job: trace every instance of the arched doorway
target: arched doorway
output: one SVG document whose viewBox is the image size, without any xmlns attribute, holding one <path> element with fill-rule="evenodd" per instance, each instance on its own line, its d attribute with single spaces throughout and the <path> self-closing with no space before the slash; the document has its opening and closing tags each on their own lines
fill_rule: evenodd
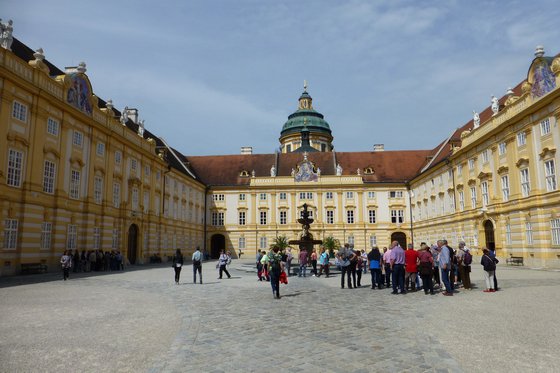
<svg viewBox="0 0 560 373">
<path fill-rule="evenodd" d="M 406 250 L 407 247 L 406 246 L 407 243 L 406 238 L 406 234 L 402 232 L 395 232 L 391 234 L 391 242 L 396 241 L 398 241 L 401 247 Z"/>
<path fill-rule="evenodd" d="M 211 245 L 210 254 L 212 259 L 216 259 L 220 257 L 220 252 L 225 249 L 225 237 L 221 234 L 216 234 L 211 237 Z"/>
<path fill-rule="evenodd" d="M 494 228 L 492 221 L 488 220 L 487 219 L 484 223 L 485 238 L 486 246 L 489 249 L 495 249 Z"/>
<path fill-rule="evenodd" d="M 137 256 L 138 234 L 138 227 L 136 224 L 132 224 L 129 228 L 128 235 L 128 243 L 127 256 L 130 263 L 131 264 L 135 264 L 136 262 Z"/>
</svg>

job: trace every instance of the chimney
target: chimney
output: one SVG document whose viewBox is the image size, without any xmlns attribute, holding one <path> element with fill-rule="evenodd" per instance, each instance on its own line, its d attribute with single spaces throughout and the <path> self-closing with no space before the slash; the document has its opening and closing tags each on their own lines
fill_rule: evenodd
<svg viewBox="0 0 560 373">
<path fill-rule="evenodd" d="M 139 118 L 138 113 L 138 109 L 132 108 L 128 108 L 127 110 L 128 118 L 132 120 L 133 122 L 137 124 L 139 123 L 138 120 Z"/>
<path fill-rule="evenodd" d="M 241 154 L 244 155 L 251 155 L 253 151 L 253 148 L 249 146 L 245 146 L 241 147 Z"/>
<path fill-rule="evenodd" d="M 384 151 L 384 144 L 374 144 L 373 147 L 373 151 L 375 152 L 379 152 Z"/>
</svg>

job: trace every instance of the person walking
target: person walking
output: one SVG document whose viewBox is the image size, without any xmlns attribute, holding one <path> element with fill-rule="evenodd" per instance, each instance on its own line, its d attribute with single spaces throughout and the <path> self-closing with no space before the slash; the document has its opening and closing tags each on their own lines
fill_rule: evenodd
<svg viewBox="0 0 560 373">
<path fill-rule="evenodd" d="M 270 279 L 273 295 L 275 299 L 280 299 L 280 294 L 279 290 L 280 282 L 280 275 L 284 269 L 284 265 L 282 260 L 282 256 L 279 252 L 280 250 L 278 246 L 274 246 L 268 255 L 269 260 L 270 274 Z"/>
<path fill-rule="evenodd" d="M 324 270 L 327 278 L 329 277 L 329 255 L 326 251 L 324 247 L 322 247 L 321 250 L 321 254 L 319 258 L 320 269 L 319 270 L 317 277 L 320 277 L 322 274 Z"/>
<path fill-rule="evenodd" d="M 486 285 L 484 292 L 495 292 L 494 283 L 494 277 L 496 266 L 496 260 L 490 256 L 490 252 L 487 248 L 483 248 L 483 255 L 481 258 L 481 265 L 483 266 Z"/>
<path fill-rule="evenodd" d="M 464 289 L 471 290 L 470 274 L 471 270 L 472 256 L 464 241 L 460 241 L 458 246 L 457 255 L 456 253 L 457 262 L 459 273 Z"/>
<path fill-rule="evenodd" d="M 261 263 L 263 266 L 263 276 L 266 281 L 270 281 L 269 272 L 269 258 L 267 253 L 264 250 L 262 251 L 263 255 L 261 259 Z"/>
<path fill-rule="evenodd" d="M 299 254 L 298 261 L 299 259 L 299 270 L 298 277 L 306 277 L 307 261 L 307 250 L 304 248 L 302 248 Z"/>
<path fill-rule="evenodd" d="M 405 259 L 405 252 L 399 244 L 398 241 L 393 241 L 391 245 L 391 250 L 390 259 L 392 275 L 393 289 L 392 294 L 399 294 L 398 290 L 400 289 L 400 294 L 406 294 L 404 279 L 405 275 L 404 271 Z"/>
<path fill-rule="evenodd" d="M 441 279 L 445 287 L 445 292 L 444 290 L 442 294 L 445 296 L 453 296 L 453 289 L 451 285 L 450 280 L 451 262 L 450 251 L 446 244 L 445 245 L 446 240 L 438 240 L 437 243 L 439 254 L 439 265 L 441 272 Z"/>
<path fill-rule="evenodd" d="M 316 249 L 313 249 L 311 254 L 310 256 L 310 260 L 312 268 L 312 272 L 313 276 L 317 276 L 317 254 Z"/>
<path fill-rule="evenodd" d="M 181 249 L 177 249 L 175 254 L 173 258 L 173 266 L 175 273 L 175 282 L 178 286 L 179 283 L 181 270 L 184 262 L 183 256 L 180 250 Z"/>
<path fill-rule="evenodd" d="M 264 254 L 259 250 L 257 251 L 256 260 L 256 265 L 257 271 L 258 281 L 262 281 L 263 271 L 263 265 L 261 262 L 261 260 Z"/>
<path fill-rule="evenodd" d="M 493 259 L 496 264 L 500 262 L 499 261 L 496 257 L 496 253 L 495 248 L 491 248 L 489 249 L 489 253 L 488 255 Z M 497 278 L 496 273 L 496 271 L 494 271 L 494 291 L 498 291 L 499 290 Z"/>
<path fill-rule="evenodd" d="M 230 262 L 230 261 L 229 257 L 225 251 L 226 250 L 222 250 L 219 259 L 219 278 L 217 279 L 222 279 L 222 275 L 224 271 L 228 278 L 231 278 L 231 276 L 227 270 L 227 266 Z"/>
<path fill-rule="evenodd" d="M 419 272 L 422 280 L 422 284 L 425 295 L 429 293 L 433 295 L 434 291 L 432 278 L 434 269 L 434 260 L 429 248 L 426 244 L 422 244 L 420 251 L 418 252 L 419 266 Z"/>
<path fill-rule="evenodd" d="M 72 258 L 70 254 L 72 252 L 68 250 L 65 250 L 60 260 L 61 265 L 63 272 L 63 278 L 65 282 L 69 277 L 69 273 L 70 269 L 72 266 Z"/>
<path fill-rule="evenodd" d="M 288 247 L 286 251 L 286 268 L 287 276 L 290 277 L 291 275 L 291 267 L 293 259 L 292 248 L 290 247 Z"/>
<path fill-rule="evenodd" d="M 193 283 L 196 284 L 197 273 L 198 271 L 200 284 L 202 284 L 202 254 L 200 250 L 200 247 L 197 246 L 195 251 L 192 256 L 193 270 Z"/>
<path fill-rule="evenodd" d="M 337 255 L 341 271 L 341 288 L 344 289 L 345 285 L 345 276 L 347 277 L 348 287 L 350 289 L 352 289 L 351 274 L 350 266 L 351 262 L 355 255 L 355 253 L 349 248 L 349 244 L 346 243 L 344 247 L 340 249 Z"/>
<path fill-rule="evenodd" d="M 385 272 L 385 286 L 390 289 L 391 283 L 392 273 L 390 259 L 391 254 L 391 250 L 386 247 L 384 247 L 383 250 L 382 262 Z"/>
<path fill-rule="evenodd" d="M 369 254 L 367 255 L 367 259 L 369 263 L 369 267 L 371 275 L 371 289 L 375 289 L 377 284 L 377 289 L 381 289 L 383 281 L 381 274 L 381 259 L 382 257 L 378 247 L 373 247 Z"/>
</svg>

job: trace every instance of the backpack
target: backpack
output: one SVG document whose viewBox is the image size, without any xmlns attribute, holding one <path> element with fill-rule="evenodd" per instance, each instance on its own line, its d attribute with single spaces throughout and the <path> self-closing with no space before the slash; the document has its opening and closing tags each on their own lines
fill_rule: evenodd
<svg viewBox="0 0 560 373">
<path fill-rule="evenodd" d="M 472 261 L 472 256 L 469 251 L 465 251 L 465 253 L 463 259 L 463 264 L 466 266 L 471 265 Z"/>
<path fill-rule="evenodd" d="M 457 264 L 457 262 L 454 249 L 453 249 L 449 246 L 448 245 L 450 259 L 450 263 L 453 264 Z"/>
</svg>

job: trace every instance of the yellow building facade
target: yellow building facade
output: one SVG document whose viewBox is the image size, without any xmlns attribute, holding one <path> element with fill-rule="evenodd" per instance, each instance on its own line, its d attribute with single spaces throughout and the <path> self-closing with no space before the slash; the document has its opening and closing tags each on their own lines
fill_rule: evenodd
<svg viewBox="0 0 560 373">
<path fill-rule="evenodd" d="M 40 50 L 34 52 L 16 39 L 10 49 L 0 48 L 0 212 L 1 226 L 0 275 L 18 274 L 23 263 L 43 263 L 55 270 L 63 250 L 120 250 L 131 264 L 147 263 L 155 253 L 165 260 L 177 248 L 189 255 L 197 245 L 215 258 L 221 249 L 252 256 L 258 250 L 267 249 L 278 235 L 293 240 L 301 236 L 300 214 L 306 203 L 314 220 L 310 230 L 316 240 L 331 236 L 358 249 L 387 246 L 395 239 L 404 244 L 448 239 L 453 247 L 461 239 L 475 249 L 494 245 L 500 257 L 521 256 L 529 266 L 560 267 L 560 198 L 556 176 L 559 110 L 560 59 L 547 57 L 539 50 L 531 63 L 527 78 L 455 131 L 435 148 L 426 150 L 386 151 L 379 145 L 365 152 L 335 152 L 330 126 L 314 108 L 306 86 L 299 100 L 298 107 L 281 129 L 279 153 L 212 156 L 187 156 L 145 128 L 136 109 L 115 110 L 111 102 L 95 96 L 84 64 L 61 71 L 46 60 Z"/>
</svg>

